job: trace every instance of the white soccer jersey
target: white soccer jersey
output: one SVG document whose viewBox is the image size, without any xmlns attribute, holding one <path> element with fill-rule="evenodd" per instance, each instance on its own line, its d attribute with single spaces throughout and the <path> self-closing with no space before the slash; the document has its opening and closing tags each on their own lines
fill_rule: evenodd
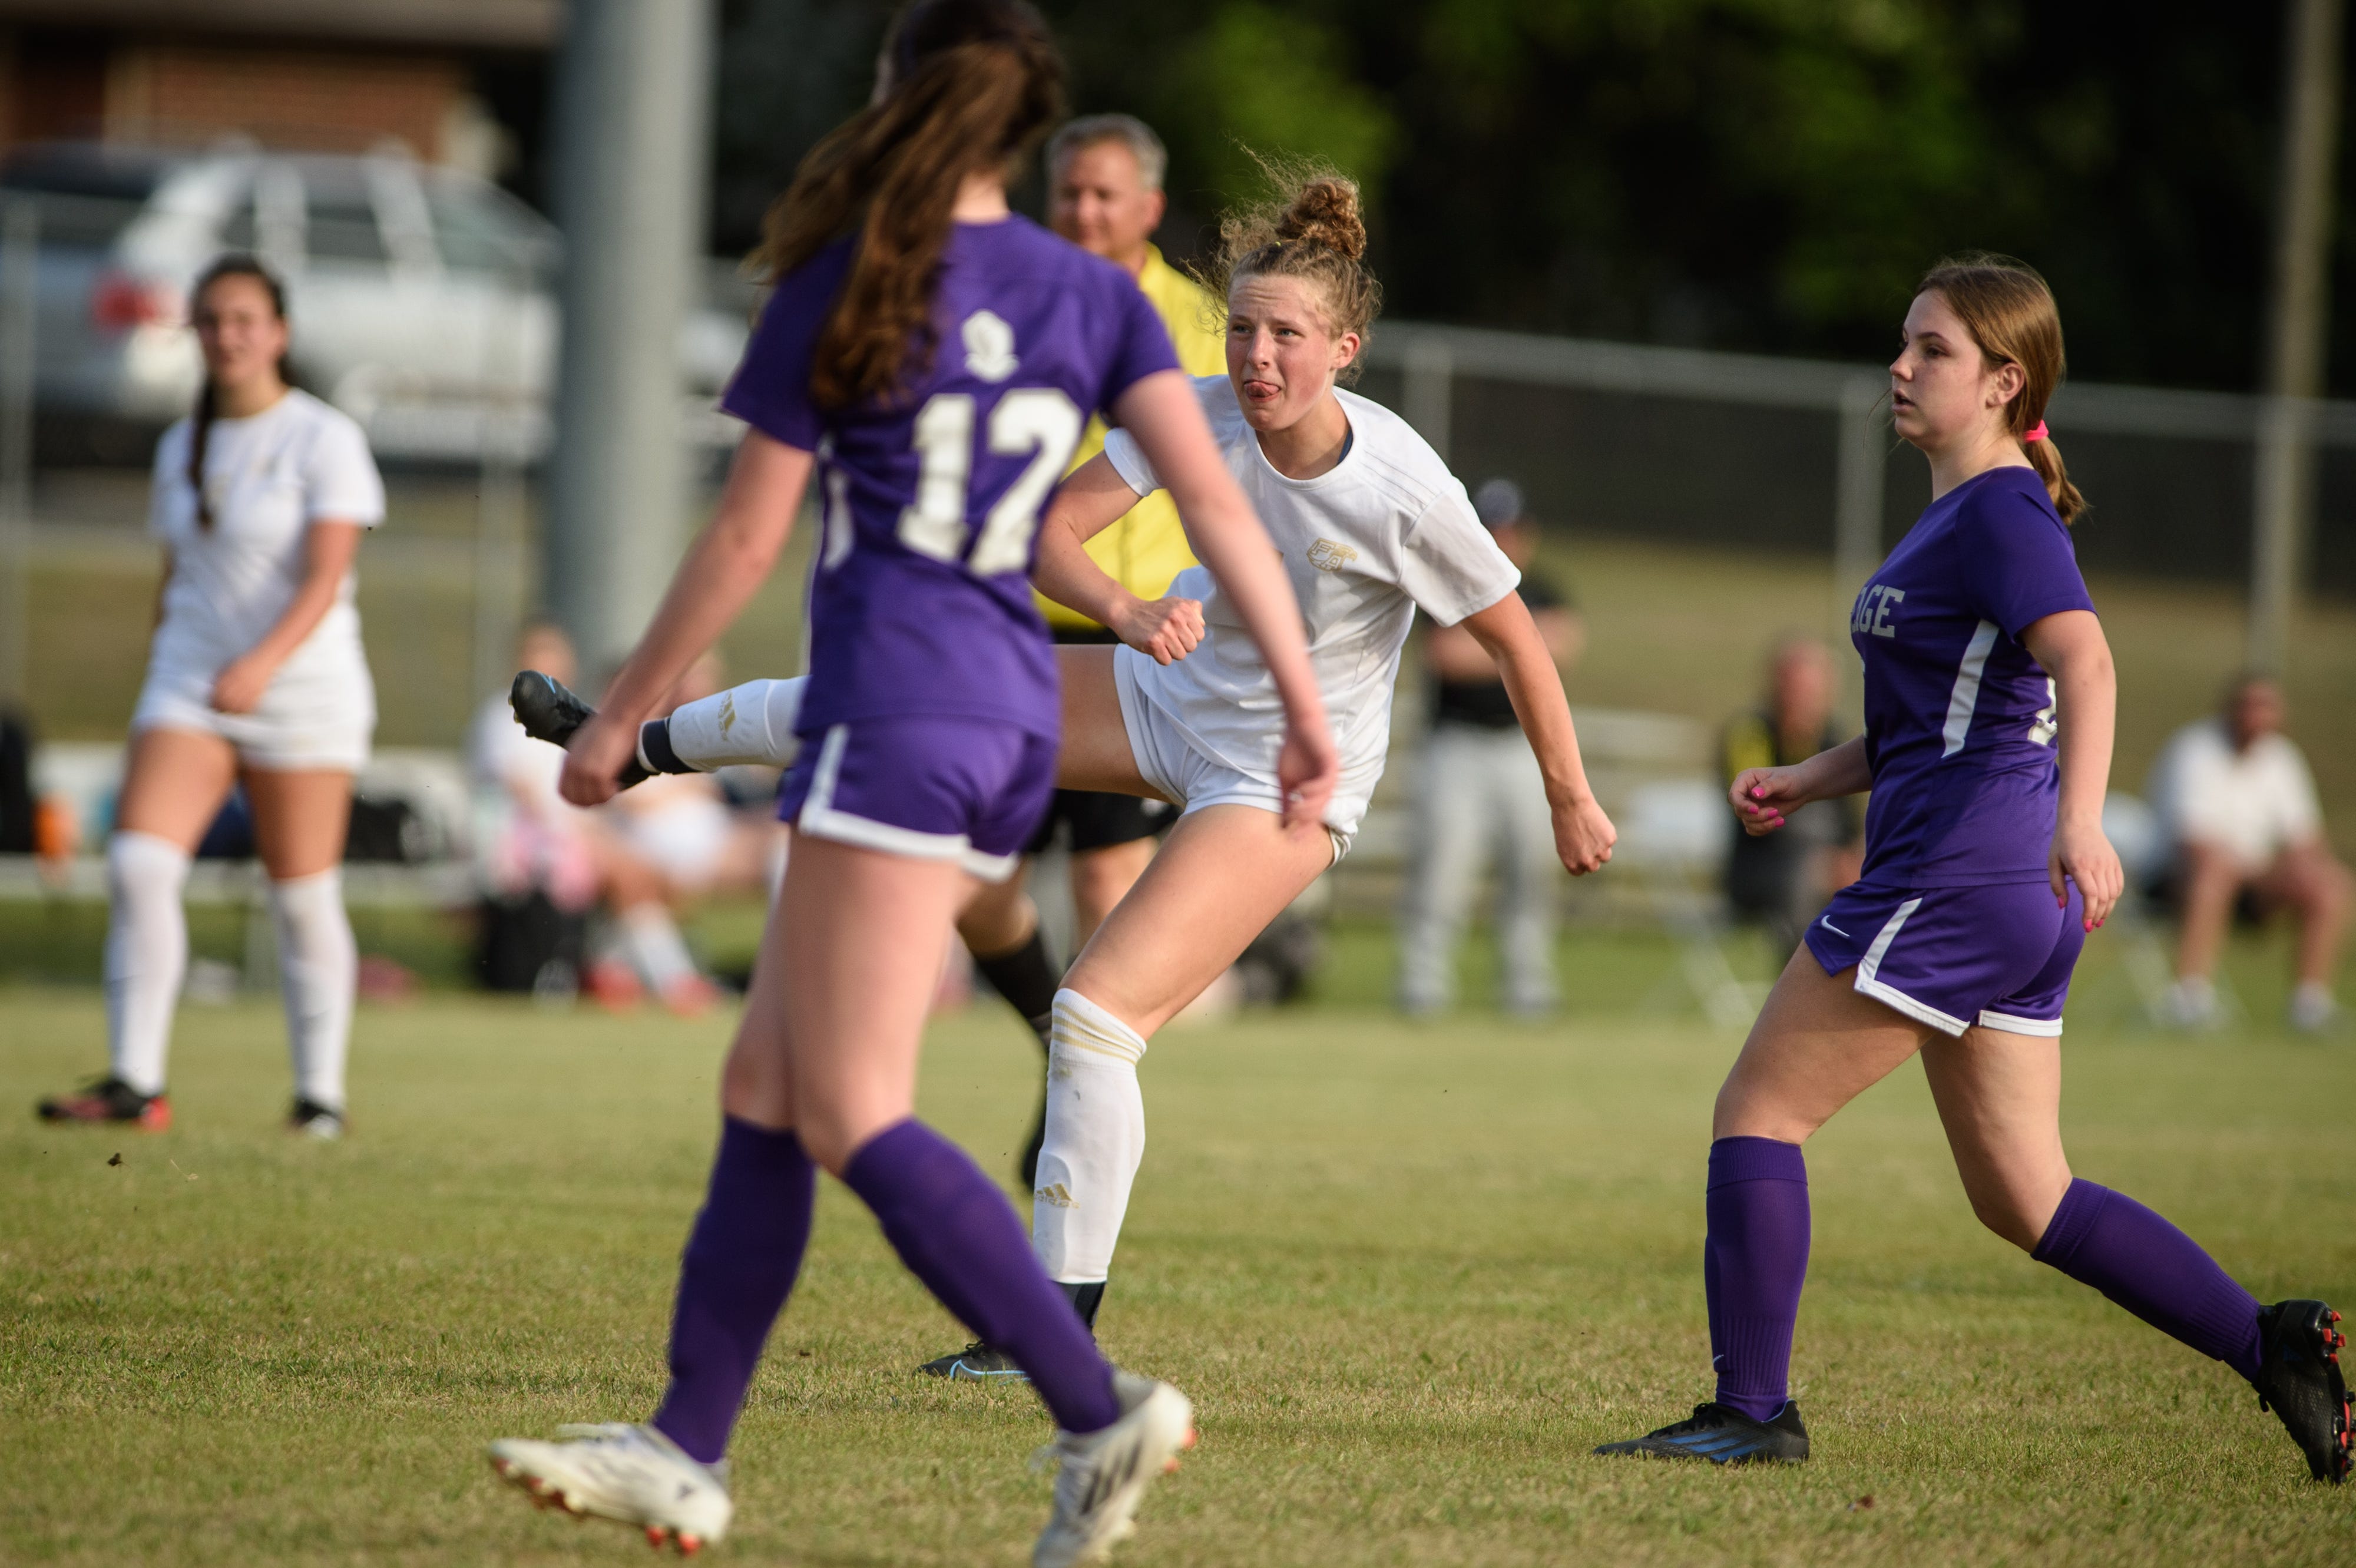
<svg viewBox="0 0 2356 1568">
<path fill-rule="evenodd" d="M 1344 778 L 1378 769 L 1387 748 L 1391 703 L 1400 656 L 1418 607 L 1440 625 L 1451 625 L 1496 603 L 1516 587 L 1520 575 L 1479 521 L 1463 487 L 1419 435 L 1399 416 L 1365 398 L 1336 389 L 1353 432 L 1349 449 L 1334 468 L 1311 480 L 1287 478 L 1268 461 L 1226 376 L 1196 378 L 1194 385 L 1222 453 L 1282 557 L 1303 615 L 1311 660 L 1324 698 Z M 1238 616 L 1204 566 L 1180 574 L 1169 594 L 1202 600 L 1207 636 L 1189 656 L 1165 667 L 1143 657 L 1126 659 L 1140 690 L 1199 750 L 1236 769 L 1272 780 L 1280 750 L 1282 707 L 1271 678 Z M 1162 487 L 1132 435 L 1114 430 L 1105 452 L 1124 480 L 1142 497 Z"/>
<path fill-rule="evenodd" d="M 314 521 L 327 520 L 373 527 L 384 518 L 384 488 L 361 430 L 348 416 L 307 392 L 294 389 L 269 408 L 248 418 L 214 420 L 208 434 L 205 476 L 213 525 L 200 529 L 187 468 L 192 422 L 173 424 L 157 445 L 149 530 L 172 550 L 172 575 L 166 591 L 150 667 L 211 673 L 254 646 L 284 615 L 305 575 L 306 530 Z M 347 573 L 335 605 L 278 672 L 290 681 L 357 671 L 364 676 L 353 575 Z"/>
</svg>

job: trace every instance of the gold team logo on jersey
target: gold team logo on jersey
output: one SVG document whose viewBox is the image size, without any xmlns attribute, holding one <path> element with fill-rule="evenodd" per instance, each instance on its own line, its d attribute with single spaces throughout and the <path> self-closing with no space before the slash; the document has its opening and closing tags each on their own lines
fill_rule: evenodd
<svg viewBox="0 0 2356 1568">
<path fill-rule="evenodd" d="M 1321 538 L 1311 544 L 1306 556 L 1312 564 L 1322 571 L 1338 574 L 1357 558 L 1359 553 L 1355 547 Z"/>
</svg>

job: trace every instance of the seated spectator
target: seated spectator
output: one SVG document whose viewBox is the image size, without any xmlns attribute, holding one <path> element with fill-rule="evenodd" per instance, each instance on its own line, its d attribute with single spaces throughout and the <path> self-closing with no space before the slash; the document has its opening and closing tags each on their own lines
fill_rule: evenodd
<svg viewBox="0 0 2356 1568">
<path fill-rule="evenodd" d="M 2288 908 L 2300 927 L 2289 1022 L 2303 1032 L 2326 1029 L 2339 1015 L 2332 983 L 2354 882 L 2329 845 L 2309 767 L 2299 746 L 2283 733 L 2286 707 L 2279 684 L 2265 676 L 2244 675 L 2228 688 L 2220 715 L 2188 725 L 2170 739 L 2154 766 L 2147 791 L 2175 848 L 2170 885 L 2179 908 L 2182 927 L 2174 983 L 2165 1005 L 2171 1020 L 2186 1028 L 2209 1026 L 2218 1015 L 2213 972 L 2237 904 L 2244 903 L 2261 919 L 2278 908 Z"/>
<path fill-rule="evenodd" d="M 618 796 L 604 810 L 626 845 L 662 877 L 667 896 L 674 902 L 701 896 L 767 889 L 782 871 L 785 832 L 772 811 L 777 778 L 772 770 L 743 768 L 714 774 L 659 774 Z M 716 654 L 708 652 L 697 660 L 662 704 L 664 712 L 713 694 L 725 687 L 724 668 Z M 726 790 L 733 774 L 766 774 L 746 794 L 744 809 L 739 810 Z"/>
<path fill-rule="evenodd" d="M 1751 837 L 1729 815 L 1733 844 L 1726 868 L 1726 893 L 1738 918 L 1763 922 L 1785 959 L 1796 950 L 1806 929 L 1836 891 L 1857 878 L 1863 855 L 1858 815 L 1853 797 L 1814 802 L 1791 814 L 1782 832 Z M 1768 693 L 1762 706 L 1730 722 L 1721 736 L 1721 769 L 1726 785 L 1751 768 L 1792 766 L 1846 739 L 1832 717 L 1837 681 L 1831 654 L 1821 641 L 1792 636 L 1778 643 L 1770 662 Z"/>
<path fill-rule="evenodd" d="M 693 1013 L 710 1004 L 716 993 L 690 956 L 668 902 L 671 890 L 663 874 L 598 814 L 575 809 L 557 793 L 564 753 L 524 734 L 502 693 L 487 697 L 470 727 L 467 751 L 475 789 L 477 873 L 489 901 L 511 905 L 541 895 L 562 915 L 577 916 L 598 905 L 612 918 L 604 940 L 579 977 L 584 990 L 608 1006 L 628 1005 L 650 991 L 674 1012 Z M 527 628 L 517 645 L 518 668 L 540 670 L 569 684 L 576 672 L 573 648 L 560 628 L 541 623 Z"/>
<path fill-rule="evenodd" d="M 1497 928 L 1506 1010 L 1527 1016 L 1549 1012 L 1558 1002 L 1553 948 L 1561 869 L 1542 773 L 1522 732 L 1496 664 L 1464 627 L 1432 627 L 1424 630 L 1424 661 L 1433 679 L 1432 725 L 1418 766 L 1407 886 L 1400 918 L 1402 1009 L 1419 1015 L 1441 1011 L 1453 1001 L 1457 949 L 1477 881 L 1494 848 L 1499 866 Z M 1577 659 L 1584 639 L 1579 617 L 1552 579 L 1531 565 L 1539 532 L 1515 482 L 1498 478 L 1483 485 L 1473 499 L 1475 510 L 1509 559 L 1524 572 L 1518 589 L 1557 663 L 1566 668 Z"/>
</svg>

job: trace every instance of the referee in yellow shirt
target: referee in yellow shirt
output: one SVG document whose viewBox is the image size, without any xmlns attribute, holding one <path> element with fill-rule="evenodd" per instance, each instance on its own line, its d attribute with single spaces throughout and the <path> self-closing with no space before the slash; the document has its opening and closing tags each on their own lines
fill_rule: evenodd
<svg viewBox="0 0 2356 1568">
<path fill-rule="evenodd" d="M 1183 367 L 1192 375 L 1225 374 L 1224 314 L 1195 283 L 1167 263 L 1151 239 L 1164 216 L 1166 151 L 1152 129 L 1129 114 L 1101 114 L 1075 119 L 1060 130 L 1048 145 L 1049 224 L 1062 237 L 1127 269 L 1163 318 Z M 1060 790 L 1029 853 L 1043 851 L 1060 832 L 1068 832 L 1076 943 L 1082 944 L 1151 862 L 1158 833 L 1175 818 L 1171 806 L 1130 796 Z M 1036 909 L 1019 877 L 981 891 L 959 920 L 959 930 L 981 973 L 1034 1027 L 1044 1047 L 1052 1000 L 1063 974 L 1039 937 Z M 1150 497 L 1087 543 L 1087 552 L 1109 575 L 1141 597 L 1161 597 L 1177 574 L 1196 564 L 1167 491 Z M 1110 631 L 1043 597 L 1039 605 L 1059 641 L 1112 642 Z M 1098 419 L 1091 423 L 1071 465 L 1075 469 L 1102 450 L 1107 427 Z M 925 1369 L 950 1377 L 979 1376 L 980 1359 L 946 1358 Z M 1031 1185 L 1038 1144 L 1036 1128 L 1021 1163 L 1024 1184 Z M 1091 1318 L 1095 1302 L 1075 1303 Z"/>
<path fill-rule="evenodd" d="M 1192 279 L 1169 264 L 1150 238 L 1164 218 L 1166 153 L 1155 132 L 1130 114 L 1100 114 L 1074 120 L 1062 128 L 1049 145 L 1050 225 L 1059 235 L 1127 269 L 1162 317 L 1185 371 L 1194 376 L 1226 373 L 1222 322 L 1205 293 Z M 1103 918 L 1134 884 L 1152 856 L 1156 836 L 1174 817 L 1164 803 L 1122 795 L 1059 790 L 1032 852 L 1045 849 L 1060 827 L 1068 828 L 1076 945 L 1083 945 Z M 1087 543 L 1087 553 L 1114 579 L 1142 598 L 1160 598 L 1181 571 L 1196 564 L 1169 492 L 1158 490 Z M 1038 604 L 1059 642 L 1117 641 L 1111 631 L 1041 596 Z M 1100 417 L 1092 420 L 1072 463 L 1074 470 L 1102 450 L 1108 429 Z"/>
</svg>

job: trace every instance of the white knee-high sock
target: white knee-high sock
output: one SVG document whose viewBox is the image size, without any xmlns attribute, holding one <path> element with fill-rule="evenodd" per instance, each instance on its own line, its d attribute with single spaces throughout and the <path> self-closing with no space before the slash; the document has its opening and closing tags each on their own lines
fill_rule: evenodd
<svg viewBox="0 0 2356 1568">
<path fill-rule="evenodd" d="M 798 745 L 793 731 L 809 678 L 753 681 L 680 707 L 669 715 L 668 731 L 670 746 L 681 762 L 704 772 L 736 765 L 785 766 L 793 759 Z"/>
<path fill-rule="evenodd" d="M 270 884 L 270 897 L 276 928 L 283 993 L 296 1092 L 300 1098 L 341 1112 L 346 1103 L 345 1072 L 358 971 L 357 948 L 341 895 L 340 869 L 331 869 L 314 875 Z"/>
<path fill-rule="evenodd" d="M 1059 1283 L 1082 1283 L 1105 1281 L 1145 1146 L 1144 1112 L 1136 1067 L 1148 1043 L 1123 1021 L 1068 987 L 1055 995 L 1051 1024 L 1045 1138 L 1039 1156 L 1033 1200 L 1033 1238 L 1034 1251 L 1050 1275 Z"/>
<path fill-rule="evenodd" d="M 189 854 L 166 839 L 136 832 L 116 832 L 109 841 L 107 859 L 111 909 L 104 963 L 112 1075 L 143 1094 L 156 1094 L 164 1089 L 170 1029 L 187 963 L 187 934 L 182 895 L 190 865 Z"/>
</svg>

